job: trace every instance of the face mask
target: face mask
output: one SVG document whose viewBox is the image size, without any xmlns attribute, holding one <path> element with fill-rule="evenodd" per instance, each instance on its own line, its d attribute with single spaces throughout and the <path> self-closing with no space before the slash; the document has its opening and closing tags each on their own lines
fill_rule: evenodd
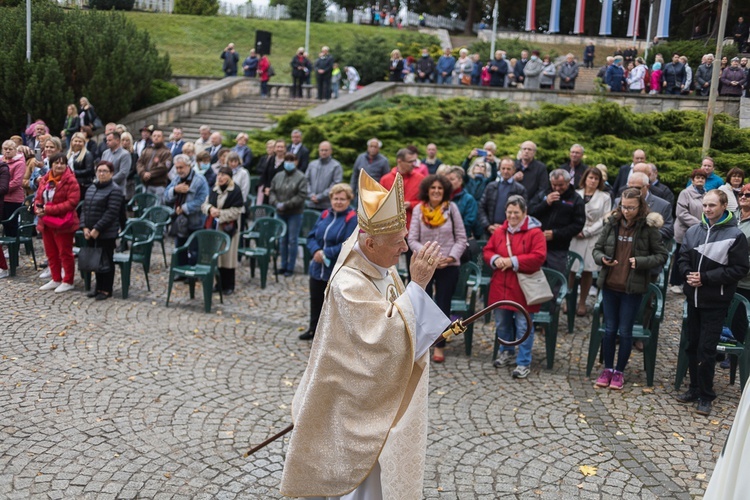
<svg viewBox="0 0 750 500">
<path fill-rule="evenodd" d="M 530 60 L 535 61 L 539 60 L 537 59 L 539 58 L 535 55 L 532 55 L 530 59 Z"/>
<path fill-rule="evenodd" d="M 292 172 L 295 168 L 295 164 L 292 162 L 284 162 L 284 169 L 288 172 Z"/>
<path fill-rule="evenodd" d="M 210 164 L 208 163 L 201 163 L 200 166 L 201 171 L 207 171 L 210 166 Z"/>
<path fill-rule="evenodd" d="M 428 57 L 429 54 L 427 53 L 422 53 L 422 57 Z"/>
</svg>

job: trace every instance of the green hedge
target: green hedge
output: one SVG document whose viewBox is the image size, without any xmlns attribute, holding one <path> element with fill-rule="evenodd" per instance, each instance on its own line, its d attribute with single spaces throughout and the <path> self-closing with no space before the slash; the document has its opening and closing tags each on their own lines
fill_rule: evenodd
<svg viewBox="0 0 750 500">
<path fill-rule="evenodd" d="M 578 142 L 585 147 L 585 162 L 590 165 L 602 163 L 608 166 L 610 178 L 614 179 L 620 166 L 629 163 L 634 149 L 644 149 L 649 160 L 658 165 L 661 180 L 678 192 L 685 184 L 690 172 L 700 164 L 702 137 L 705 115 L 699 112 L 676 111 L 640 114 L 614 103 L 603 101 L 584 106 L 543 105 L 540 109 L 521 112 L 516 106 L 503 100 L 458 98 L 443 100 L 425 97 L 398 96 L 388 99 L 373 99 L 351 112 L 336 113 L 311 120 L 304 111 L 293 112 L 281 118 L 273 131 L 256 131 L 251 134 L 250 146 L 261 155 L 266 139 L 287 138 L 293 129 L 300 128 L 305 135 L 305 142 L 316 157 L 316 144 L 325 139 L 332 142 L 335 156 L 344 166 L 346 177 L 350 176 L 352 164 L 358 155 L 366 150 L 366 140 L 377 136 L 384 144 L 382 152 L 395 163 L 395 152 L 404 145 L 415 144 L 423 156 L 426 143 L 435 142 L 443 161 L 452 164 L 460 164 L 472 148 L 482 146 L 485 141 L 492 140 L 498 145 L 499 155 L 507 155 L 515 158 L 523 141 L 532 139 L 538 146 L 537 158 L 551 167 L 567 162 L 570 145 Z M 738 130 L 737 120 L 725 115 L 717 115 L 715 121 L 711 154 L 717 162 L 717 171 L 721 176 L 736 165 L 750 173 L 750 157 L 747 153 L 747 146 L 750 142 L 750 130 Z"/>
</svg>

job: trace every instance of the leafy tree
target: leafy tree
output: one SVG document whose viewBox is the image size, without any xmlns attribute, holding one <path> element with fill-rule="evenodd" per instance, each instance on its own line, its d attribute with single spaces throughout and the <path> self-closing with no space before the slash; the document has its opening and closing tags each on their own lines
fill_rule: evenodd
<svg viewBox="0 0 750 500">
<path fill-rule="evenodd" d="M 270 4 L 273 5 L 281 4 L 286 6 L 291 19 L 302 20 L 306 20 L 307 6 L 307 0 L 272 0 Z M 311 22 L 326 22 L 327 0 L 311 0 Z"/>
<path fill-rule="evenodd" d="M 75 10 L 67 11 L 51 3 L 40 2 L 34 5 L 32 12 L 32 60 L 29 64 L 25 58 L 25 8 L 0 8 L 0 66 L 6 69 L 0 73 L 0 135 L 7 137 L 25 128 L 27 112 L 35 119 L 44 119 L 54 131 L 61 125 L 67 105 L 84 96 L 91 100 L 103 122 L 117 120 L 129 112 L 150 92 L 153 79 L 169 79 L 171 73 L 168 56 L 161 57 L 146 32 L 139 31 L 122 14 Z"/>
<path fill-rule="evenodd" d="M 179 14 L 206 16 L 213 16 L 217 14 L 219 10 L 219 4 L 218 0 L 175 0 L 174 9 L 174 13 Z"/>
</svg>

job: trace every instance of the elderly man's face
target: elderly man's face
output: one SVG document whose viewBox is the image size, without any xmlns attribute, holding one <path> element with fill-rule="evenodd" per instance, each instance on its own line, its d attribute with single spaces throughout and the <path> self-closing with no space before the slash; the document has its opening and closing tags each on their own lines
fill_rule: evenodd
<svg viewBox="0 0 750 500">
<path fill-rule="evenodd" d="M 368 144 L 367 151 L 368 149 L 368 154 L 373 157 L 377 155 L 379 153 L 380 149 L 380 148 L 377 141 L 370 141 Z"/>
<path fill-rule="evenodd" d="M 521 147 L 521 156 L 522 160 L 526 161 L 530 161 L 534 159 L 536 151 L 536 148 L 534 144 L 530 142 L 524 142 Z"/>
<path fill-rule="evenodd" d="M 645 197 L 648 193 L 648 189 L 647 184 L 643 183 L 642 179 L 635 179 L 631 178 L 628 182 L 627 187 L 637 189 L 641 192 L 641 196 Z"/>
<path fill-rule="evenodd" d="M 514 173 L 515 167 L 513 163 L 508 161 L 503 161 L 499 168 L 499 173 L 503 180 L 507 180 L 511 178 Z"/>
<path fill-rule="evenodd" d="M 635 164 L 642 163 L 646 161 L 646 157 L 645 153 L 641 150 L 636 150 L 633 155 L 633 164 Z"/>
<path fill-rule="evenodd" d="M 563 178 L 558 178 L 550 180 L 552 191 L 556 192 L 562 195 L 569 189 L 570 181 Z"/>
<path fill-rule="evenodd" d="M 319 145 L 319 157 L 322 159 L 326 159 L 330 157 L 332 153 L 332 148 L 330 144 L 326 142 L 324 142 Z"/>
<path fill-rule="evenodd" d="M 217 146 L 221 144 L 221 136 L 222 135 L 217 132 L 216 132 L 211 135 L 211 141 L 212 145 Z"/>
<path fill-rule="evenodd" d="M 383 267 L 389 267 L 397 265 L 401 254 L 408 250 L 408 246 L 405 239 L 409 231 L 405 229 L 397 233 L 382 236 L 373 240 L 375 246 L 374 250 L 377 256 L 376 258 L 380 262 L 376 262 L 373 258 L 373 262 Z"/>
<path fill-rule="evenodd" d="M 200 136 L 203 141 L 204 141 L 208 140 L 211 134 L 211 133 L 210 129 L 203 129 L 205 130 L 200 130 Z"/>
<path fill-rule="evenodd" d="M 190 169 L 190 167 L 183 161 L 177 161 L 174 165 L 176 173 L 177 173 L 180 178 L 185 178 L 189 175 Z"/>
<path fill-rule="evenodd" d="M 571 163 L 576 164 L 580 163 L 581 160 L 583 156 L 583 151 L 582 149 L 577 147 L 573 147 L 570 151 L 570 159 Z"/>
</svg>

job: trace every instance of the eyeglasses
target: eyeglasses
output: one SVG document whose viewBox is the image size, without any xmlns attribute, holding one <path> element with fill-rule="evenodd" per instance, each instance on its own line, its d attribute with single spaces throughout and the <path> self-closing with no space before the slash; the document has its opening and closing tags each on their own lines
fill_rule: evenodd
<svg viewBox="0 0 750 500">
<path fill-rule="evenodd" d="M 626 211 L 630 212 L 631 211 L 635 211 L 639 209 L 639 207 L 633 207 L 625 206 L 621 205 L 620 208 L 622 211 Z"/>
<path fill-rule="evenodd" d="M 750 198 L 750 193 L 742 193 L 740 196 L 740 197 L 745 198 Z"/>
</svg>

